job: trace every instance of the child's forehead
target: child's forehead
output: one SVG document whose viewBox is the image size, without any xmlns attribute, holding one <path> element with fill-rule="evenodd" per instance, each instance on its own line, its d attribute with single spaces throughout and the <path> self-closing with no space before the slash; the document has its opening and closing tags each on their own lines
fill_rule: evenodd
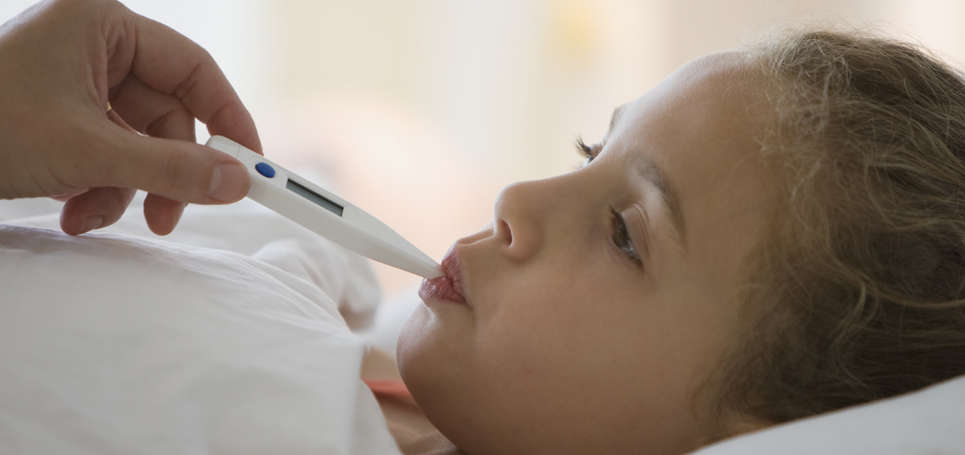
<svg viewBox="0 0 965 455">
<path fill-rule="evenodd" d="M 637 99 L 617 107 L 613 112 L 606 137 L 608 142 L 620 135 L 654 133 L 656 129 L 671 134 L 695 135 L 729 123 L 728 118 L 737 117 L 746 120 L 751 112 L 752 107 L 760 104 L 753 101 L 756 95 L 752 88 L 761 82 L 762 75 L 757 71 L 752 71 L 748 55 L 740 52 L 727 52 L 705 56 L 687 63 L 672 73 L 660 83 Z"/>
</svg>

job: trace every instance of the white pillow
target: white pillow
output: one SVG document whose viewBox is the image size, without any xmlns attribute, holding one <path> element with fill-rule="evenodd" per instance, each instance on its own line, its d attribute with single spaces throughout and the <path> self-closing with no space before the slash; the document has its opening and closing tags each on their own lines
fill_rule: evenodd
<svg viewBox="0 0 965 455">
<path fill-rule="evenodd" d="M 0 225 L 0 414 L 0 453 L 102 454 L 107 453 L 180 454 L 386 454 L 399 453 L 373 395 L 359 378 L 364 345 L 344 322 L 340 309 L 362 323 L 370 318 L 380 295 L 365 261 L 246 201 L 231 207 L 190 207 L 172 243 L 149 235 L 136 208 L 109 232 L 75 237 L 35 226 L 57 227 L 57 214 L 16 221 L 22 226 Z"/>
<path fill-rule="evenodd" d="M 807 455 L 820 454 L 824 455 L 867 454 L 883 455 L 932 454 L 965 454 L 965 375 L 910 394 L 801 420 L 721 442 L 698 451 L 697 455 L 731 455 L 758 454 Z"/>
</svg>

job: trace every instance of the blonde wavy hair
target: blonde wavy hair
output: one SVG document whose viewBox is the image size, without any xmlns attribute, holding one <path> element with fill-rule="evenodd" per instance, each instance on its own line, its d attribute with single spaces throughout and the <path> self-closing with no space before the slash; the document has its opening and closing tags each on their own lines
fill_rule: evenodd
<svg viewBox="0 0 965 455">
<path fill-rule="evenodd" d="M 773 128 L 760 139 L 765 158 L 778 165 L 784 176 L 786 201 L 753 265 L 743 342 L 732 350 L 718 377 L 722 388 L 719 411 L 779 423 L 911 391 L 965 373 L 965 83 L 959 73 L 915 45 L 849 32 L 809 31 L 791 33 L 748 50 L 772 86 L 765 90 L 774 113 Z"/>
</svg>

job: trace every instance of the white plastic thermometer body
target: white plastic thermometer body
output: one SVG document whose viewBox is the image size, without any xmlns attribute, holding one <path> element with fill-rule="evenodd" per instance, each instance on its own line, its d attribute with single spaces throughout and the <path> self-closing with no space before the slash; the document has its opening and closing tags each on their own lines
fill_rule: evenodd
<svg viewBox="0 0 965 455">
<path fill-rule="evenodd" d="M 434 278 L 442 275 L 439 265 L 432 259 L 376 218 L 344 200 L 233 141 L 221 136 L 212 136 L 206 145 L 236 158 L 248 168 L 251 179 L 251 188 L 247 196 L 268 208 L 357 253 L 382 263 L 428 278 Z"/>
</svg>

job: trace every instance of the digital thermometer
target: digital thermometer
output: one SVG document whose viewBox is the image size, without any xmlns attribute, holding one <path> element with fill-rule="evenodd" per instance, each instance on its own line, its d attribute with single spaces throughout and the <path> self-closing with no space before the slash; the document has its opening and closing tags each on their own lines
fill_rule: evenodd
<svg viewBox="0 0 965 455">
<path fill-rule="evenodd" d="M 383 223 L 366 212 L 243 146 L 223 136 L 212 136 L 206 145 L 236 158 L 247 167 L 251 178 L 251 187 L 247 197 L 352 251 L 387 265 L 401 269 L 426 278 L 434 278 L 443 274 L 436 262 Z"/>
</svg>

